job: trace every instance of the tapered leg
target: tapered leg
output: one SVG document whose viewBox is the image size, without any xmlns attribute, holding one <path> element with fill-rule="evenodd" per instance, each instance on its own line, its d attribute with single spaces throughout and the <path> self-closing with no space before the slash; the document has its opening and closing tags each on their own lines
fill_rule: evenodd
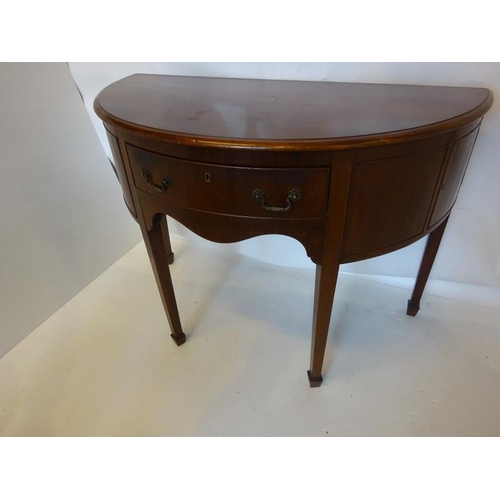
<svg viewBox="0 0 500 500">
<path fill-rule="evenodd" d="M 171 336 L 176 344 L 179 345 L 185 343 L 186 337 L 182 330 L 177 306 L 170 274 L 168 259 L 168 250 L 166 246 L 164 234 L 161 221 L 152 227 L 150 231 L 141 226 L 141 228 L 161 298 L 167 317 L 172 332 Z"/>
<path fill-rule="evenodd" d="M 307 373 L 311 387 L 319 387 L 323 379 L 321 374 L 329 327 L 334 296 L 342 254 L 343 236 L 348 204 L 354 157 L 354 151 L 339 152 L 336 157 L 335 166 L 331 169 L 328 217 L 325 224 L 324 236 L 320 262 L 316 262 L 316 273 L 313 320 L 310 368 Z"/>
<path fill-rule="evenodd" d="M 307 371 L 311 387 L 319 387 L 323 379 L 321 373 L 328 333 L 335 290 L 338 275 L 339 263 L 328 261 L 323 265 L 317 265 L 316 270 L 315 293 L 314 298 L 313 325 L 310 369 Z"/>
<path fill-rule="evenodd" d="M 167 217 L 165 214 L 161 219 L 160 225 L 161 225 L 162 234 L 167 254 L 167 258 L 168 264 L 172 264 L 174 261 L 174 254 L 172 250 L 169 234 L 167 222 Z"/>
<path fill-rule="evenodd" d="M 419 270 L 412 296 L 408 303 L 407 310 L 407 314 L 411 316 L 415 316 L 420 308 L 420 300 L 422 295 L 430 273 L 436 256 L 448 221 L 448 216 L 440 226 L 436 228 L 433 232 L 429 234 L 426 246 Z"/>
</svg>

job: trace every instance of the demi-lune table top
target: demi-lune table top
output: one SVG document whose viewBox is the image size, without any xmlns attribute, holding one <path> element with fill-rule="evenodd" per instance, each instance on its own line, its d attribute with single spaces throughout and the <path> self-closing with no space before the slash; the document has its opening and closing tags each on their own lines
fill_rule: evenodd
<svg viewBox="0 0 500 500">
<path fill-rule="evenodd" d="M 97 115 L 122 128 L 144 129 L 145 133 L 180 143 L 230 147 L 239 147 L 293 149 L 335 149 L 422 137 L 444 130 L 455 128 L 482 116 L 491 105 L 493 97 L 488 89 L 479 88 L 408 85 L 297 81 L 193 77 L 136 74 L 116 82 L 102 91 L 95 102 Z"/>
</svg>

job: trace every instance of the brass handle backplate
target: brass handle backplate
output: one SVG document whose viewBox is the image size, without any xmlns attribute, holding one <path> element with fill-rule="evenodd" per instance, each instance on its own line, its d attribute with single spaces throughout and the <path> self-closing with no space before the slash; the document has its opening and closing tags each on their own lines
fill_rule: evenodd
<svg viewBox="0 0 500 500">
<path fill-rule="evenodd" d="M 156 185 L 158 184 L 153 183 L 151 173 L 145 168 L 142 169 L 142 174 L 149 188 L 157 192 L 165 192 L 168 188 L 172 186 L 172 182 L 171 178 L 166 176 L 162 178 L 161 185 Z"/>
<path fill-rule="evenodd" d="M 292 189 L 290 190 L 286 199 L 286 206 L 282 207 L 274 206 L 270 206 L 266 205 L 266 199 L 263 190 L 257 188 L 252 191 L 252 198 L 260 202 L 264 209 L 268 211 L 278 212 L 282 212 L 287 211 L 291 208 L 293 202 L 300 200 L 302 196 L 300 189 Z"/>
</svg>

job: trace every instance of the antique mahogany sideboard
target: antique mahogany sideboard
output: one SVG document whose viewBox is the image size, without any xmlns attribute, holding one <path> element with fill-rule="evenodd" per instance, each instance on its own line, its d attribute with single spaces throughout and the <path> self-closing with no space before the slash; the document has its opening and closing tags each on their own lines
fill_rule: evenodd
<svg viewBox="0 0 500 500">
<path fill-rule="evenodd" d="M 378 256 L 401 248 L 429 235 L 413 293 L 406 312 L 414 317 L 450 214 L 456 198 L 484 115 L 492 105 L 493 95 L 488 89 L 474 88 L 190 77 L 137 74 L 113 83 L 95 98 L 94 109 L 105 125 L 125 203 L 140 226 L 175 343 L 179 346 L 185 342 L 168 265 L 174 262 L 165 215 L 172 217 L 202 237 L 217 242 L 233 242 L 264 234 L 284 234 L 299 240 L 316 266 L 311 358 L 308 374 L 311 387 L 319 386 L 336 283 L 340 264 Z"/>
</svg>

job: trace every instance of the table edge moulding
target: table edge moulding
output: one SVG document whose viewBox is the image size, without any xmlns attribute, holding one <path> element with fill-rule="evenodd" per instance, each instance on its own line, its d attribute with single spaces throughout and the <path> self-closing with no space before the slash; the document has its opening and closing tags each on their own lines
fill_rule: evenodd
<svg viewBox="0 0 500 500">
<path fill-rule="evenodd" d="M 341 264 L 379 256 L 404 247 L 429 235 L 412 296 L 407 305 L 407 314 L 415 316 L 452 209 L 467 168 L 483 116 L 494 103 L 491 90 L 479 88 L 192 77 L 136 74 L 115 82 L 101 91 L 94 101 L 94 110 L 104 123 L 113 156 L 115 172 L 123 190 L 124 201 L 134 219 L 139 223 L 174 341 L 178 346 L 185 342 L 169 268 L 174 259 L 167 226 L 167 214 L 205 239 L 217 242 L 234 242 L 265 234 L 283 234 L 299 240 L 316 267 L 310 367 L 307 374 L 312 388 L 322 384 L 321 374 L 338 272 Z"/>
</svg>

